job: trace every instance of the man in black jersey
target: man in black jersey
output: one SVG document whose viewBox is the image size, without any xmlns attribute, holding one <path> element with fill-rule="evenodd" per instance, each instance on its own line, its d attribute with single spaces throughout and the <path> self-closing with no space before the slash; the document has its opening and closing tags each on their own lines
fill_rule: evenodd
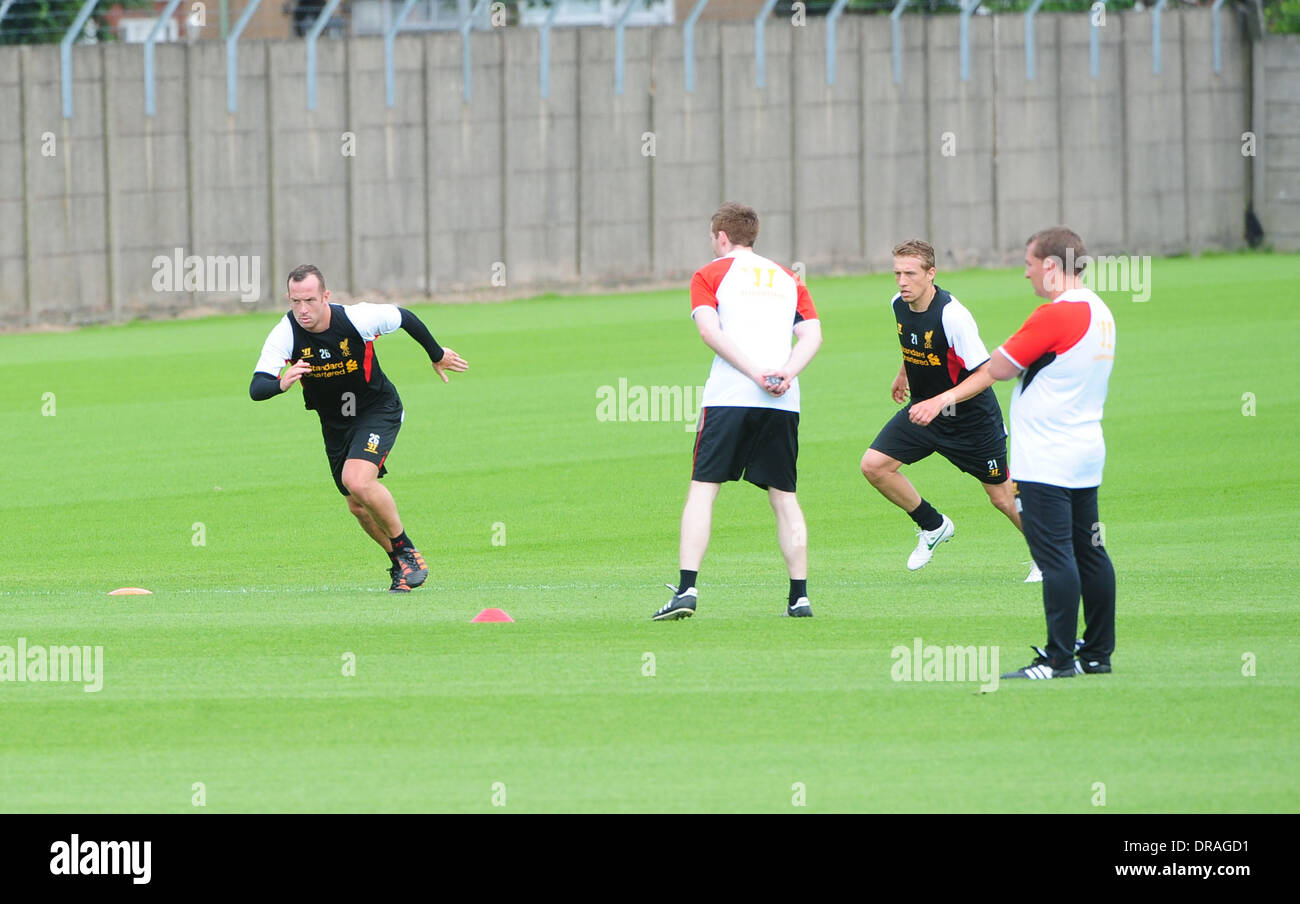
<svg viewBox="0 0 1300 904">
<path fill-rule="evenodd" d="M 899 469 L 937 452 L 981 481 L 992 503 L 1020 530 L 1021 524 L 1007 470 L 1006 433 L 988 369 L 989 356 L 970 312 L 948 292 L 935 285 L 934 249 L 926 242 L 914 239 L 893 248 L 895 277 L 900 292 L 891 300 L 904 361 L 890 391 L 896 403 L 914 400 L 889 420 L 861 459 L 861 472 L 880 493 L 908 513 L 915 523 L 919 542 L 907 561 L 910 571 L 927 565 L 938 545 L 955 535 L 953 522 L 923 499 Z M 957 399 L 951 391 L 972 374 L 984 376 L 966 388 L 975 390 Z M 1033 562 L 1027 582 L 1041 581 L 1041 573 Z"/>
<path fill-rule="evenodd" d="M 427 564 L 406 534 L 390 491 L 378 482 L 388 472 L 383 463 L 394 444 L 404 416 L 400 397 L 381 369 L 372 345 L 375 337 L 403 328 L 427 351 L 434 368 L 444 383 L 450 381 L 445 371 L 464 372 L 468 363 L 450 348 L 441 348 L 424 324 L 410 311 L 393 305 L 360 303 L 349 306 L 330 304 L 323 276 L 315 266 L 303 265 L 290 272 L 287 282 L 291 310 L 277 323 L 266 340 L 249 388 L 253 400 L 267 400 L 301 381 L 305 407 L 317 411 L 334 481 L 363 529 L 390 557 L 391 592 L 407 592 L 427 580 Z"/>
</svg>

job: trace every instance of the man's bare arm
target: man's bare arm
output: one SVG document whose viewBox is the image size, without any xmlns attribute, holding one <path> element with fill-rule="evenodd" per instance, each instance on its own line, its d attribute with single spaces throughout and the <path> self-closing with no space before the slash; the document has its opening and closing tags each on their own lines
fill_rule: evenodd
<svg viewBox="0 0 1300 904">
<path fill-rule="evenodd" d="M 1001 381 L 1013 379 L 1020 374 L 1022 369 L 1005 356 L 1000 349 L 995 349 L 989 362 L 990 373 L 994 380 Z"/>
<path fill-rule="evenodd" d="M 909 411 L 909 417 L 912 422 L 922 426 L 928 425 L 942 410 L 973 397 L 991 386 L 995 381 L 990 371 L 990 360 L 981 365 L 957 386 L 929 399 L 914 403 Z"/>
<path fill-rule="evenodd" d="M 793 381 L 812 359 L 820 348 L 822 343 L 822 333 L 819 319 L 799 321 L 793 328 L 797 340 L 785 365 L 777 370 L 762 373 L 764 388 L 773 396 L 783 395 L 790 387 Z M 767 380 L 770 375 L 779 378 L 780 382 L 775 384 L 768 384 Z"/>
<path fill-rule="evenodd" d="M 901 404 L 908 400 L 910 389 L 906 371 L 906 363 L 901 364 L 899 373 L 891 385 L 891 396 L 896 403 Z"/>
<path fill-rule="evenodd" d="M 761 372 L 744 354 L 732 339 L 723 332 L 717 312 L 712 307 L 702 306 L 696 309 L 693 316 L 702 339 L 706 345 L 734 368 L 766 390 Z"/>
</svg>

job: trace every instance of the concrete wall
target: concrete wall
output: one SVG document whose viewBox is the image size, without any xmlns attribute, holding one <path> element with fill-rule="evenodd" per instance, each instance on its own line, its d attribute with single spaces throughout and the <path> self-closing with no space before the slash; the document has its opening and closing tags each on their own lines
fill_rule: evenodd
<svg viewBox="0 0 1300 904">
<path fill-rule="evenodd" d="M 1091 27 L 1088 16 L 1058 17 L 1056 83 L 1060 102 L 1056 109 L 1054 143 L 1058 156 L 1062 190 L 1055 196 L 1060 209 L 1056 220 L 1069 223 L 1086 239 L 1089 248 L 1100 252 L 1131 247 L 1127 221 L 1129 192 L 1127 161 L 1130 151 L 1143 137 L 1129 134 L 1127 121 L 1128 95 L 1125 45 L 1135 42 L 1148 49 L 1143 59 L 1150 70 L 1149 18 L 1110 15 L 1100 30 L 1098 78 L 1091 77 L 1090 41 Z M 1036 226 L 1025 232 L 1026 220 L 1019 220 L 1022 243 Z M 1156 129 L 1156 122 L 1142 125 L 1142 136 Z M 1040 67 L 1049 64 L 1040 45 L 1038 59 Z M 1160 119 L 1157 123 L 1176 122 L 1175 114 Z M 1130 17 L 1137 24 L 1127 31 Z M 1134 71 L 1133 77 L 1139 81 L 1142 75 Z"/>
<path fill-rule="evenodd" d="M 684 43 L 680 29 L 656 29 L 654 37 L 654 93 L 652 102 L 655 155 L 648 159 L 652 181 L 653 254 L 657 275 L 670 278 L 687 276 L 700 266 L 701 243 L 707 242 L 708 225 L 699 214 L 700 200 L 724 197 L 723 175 L 730 167 L 724 111 L 724 93 L 727 81 L 738 76 L 730 72 L 725 79 L 721 51 L 723 30 L 708 27 L 697 34 L 695 86 L 692 92 L 685 91 Z M 767 224 L 760 223 L 765 239 Z"/>
<path fill-rule="evenodd" d="M 1250 107 L 1242 102 L 1241 85 L 1250 83 L 1250 47 L 1243 41 L 1223 39 L 1221 46 L 1221 72 L 1214 73 L 1210 20 L 1206 17 L 1189 17 L 1183 20 L 1183 85 L 1186 122 L 1184 143 L 1188 210 L 1188 245 L 1193 252 L 1208 248 L 1231 246 L 1244 234 L 1244 215 L 1235 222 L 1231 214 L 1240 211 L 1251 196 L 1249 158 L 1243 156 L 1241 135 L 1249 129 Z M 1300 79 L 1299 71 L 1291 79 Z"/>
<path fill-rule="evenodd" d="M 1252 195 L 1270 241 L 1278 247 L 1300 246 L 1300 47 L 1294 39 L 1268 38 L 1254 58 L 1234 16 L 1224 16 L 1223 71 L 1213 73 L 1208 10 L 1165 13 L 1162 73 L 1153 74 L 1149 15 L 1111 15 L 1101 30 L 1101 77 L 1090 77 L 1088 16 L 1038 15 L 1035 79 L 1027 79 L 1022 16 L 973 18 L 970 78 L 962 82 L 956 16 L 902 18 L 903 81 L 894 83 L 890 23 L 886 17 L 844 17 L 840 22 L 835 83 L 827 85 L 824 19 L 797 28 L 776 17 L 766 27 L 766 86 L 757 88 L 753 22 L 701 23 L 697 31 L 695 89 L 686 93 L 681 28 L 628 29 L 623 92 L 615 91 L 613 31 L 561 28 L 552 35 L 549 96 L 541 96 L 538 32 L 514 28 L 472 34 L 472 98 L 465 102 L 459 34 L 404 35 L 396 43 L 396 105 L 385 106 L 382 39 L 320 42 L 316 110 L 306 109 L 305 48 L 298 40 L 241 43 L 238 112 L 227 113 L 224 48 L 214 41 L 157 48 L 157 115 L 144 116 L 141 49 L 109 45 L 75 48 L 75 116 L 62 119 L 57 47 L 0 48 L 0 114 L 21 126 L 0 136 L 0 311 L 9 323 L 82 322 L 195 308 L 240 309 L 235 290 L 154 285 L 154 258 L 175 253 L 257 259 L 262 307 L 280 306 L 284 273 L 300 262 L 317 263 L 337 295 L 512 295 L 539 289 L 680 282 L 708 258 L 707 217 L 722 199 L 745 199 L 761 212 L 759 250 L 814 274 L 888 268 L 893 243 L 918 235 L 936 244 L 942 266 L 1015 264 L 1031 231 L 1058 221 L 1076 226 L 1096 253 L 1155 254 L 1241 247 L 1245 204 Z M 1259 158 L 1243 157 L 1241 133 L 1250 131 L 1252 84 Z"/>
<path fill-rule="evenodd" d="M 4 239 L 0 244 L 0 317 L 8 322 L 21 321 L 26 317 L 25 285 L 28 266 L 27 215 L 28 203 L 26 197 L 28 186 L 26 145 L 28 132 L 21 113 L 23 97 L 23 73 L 21 67 L 25 59 L 20 53 L 10 57 L 18 65 L 0 66 L 0 111 L 5 111 L 6 120 L 16 124 L 0 132 L 0 218 Z"/>
<path fill-rule="evenodd" d="M 939 154 L 939 136 L 930 136 L 928 118 L 929 65 L 926 18 L 904 16 L 900 26 L 903 64 L 901 82 L 894 83 L 891 29 L 865 23 L 860 26 L 863 57 L 862 169 L 864 214 L 862 228 L 863 264 L 872 269 L 892 268 L 891 248 L 902 239 L 931 235 L 931 202 L 931 154 Z M 942 258 L 946 249 L 937 252 Z"/>
<path fill-rule="evenodd" d="M 1258 48 L 1254 58 L 1254 105 L 1253 122 L 1257 154 L 1254 172 L 1255 209 L 1265 231 L 1267 242 L 1278 250 L 1300 251 L 1300 35 L 1269 36 Z"/>
</svg>

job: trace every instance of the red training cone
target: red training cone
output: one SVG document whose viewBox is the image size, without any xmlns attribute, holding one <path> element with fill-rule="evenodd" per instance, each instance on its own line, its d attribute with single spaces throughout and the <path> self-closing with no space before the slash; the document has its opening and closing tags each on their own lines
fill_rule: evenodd
<svg viewBox="0 0 1300 904">
<path fill-rule="evenodd" d="M 479 613 L 472 619 L 472 623 L 498 622 L 509 622 L 513 623 L 514 619 L 509 616 L 504 610 L 497 608 L 486 608 Z"/>
</svg>

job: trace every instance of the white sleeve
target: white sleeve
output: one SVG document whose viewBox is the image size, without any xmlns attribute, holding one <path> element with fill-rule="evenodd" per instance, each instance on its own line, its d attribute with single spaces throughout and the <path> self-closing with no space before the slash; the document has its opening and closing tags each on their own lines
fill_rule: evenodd
<svg viewBox="0 0 1300 904">
<path fill-rule="evenodd" d="M 401 313 L 397 305 L 369 303 L 362 302 L 346 306 L 343 309 L 346 315 L 367 342 L 381 335 L 392 333 L 401 327 Z"/>
<path fill-rule="evenodd" d="M 254 371 L 278 376 L 288 360 L 292 358 L 293 331 L 286 318 L 282 316 L 267 338 Z"/>
<path fill-rule="evenodd" d="M 980 337 L 977 326 L 972 314 L 954 298 L 943 310 L 942 325 L 950 347 L 961 361 L 964 368 L 968 371 L 973 371 L 990 359 L 990 355 Z"/>
</svg>

